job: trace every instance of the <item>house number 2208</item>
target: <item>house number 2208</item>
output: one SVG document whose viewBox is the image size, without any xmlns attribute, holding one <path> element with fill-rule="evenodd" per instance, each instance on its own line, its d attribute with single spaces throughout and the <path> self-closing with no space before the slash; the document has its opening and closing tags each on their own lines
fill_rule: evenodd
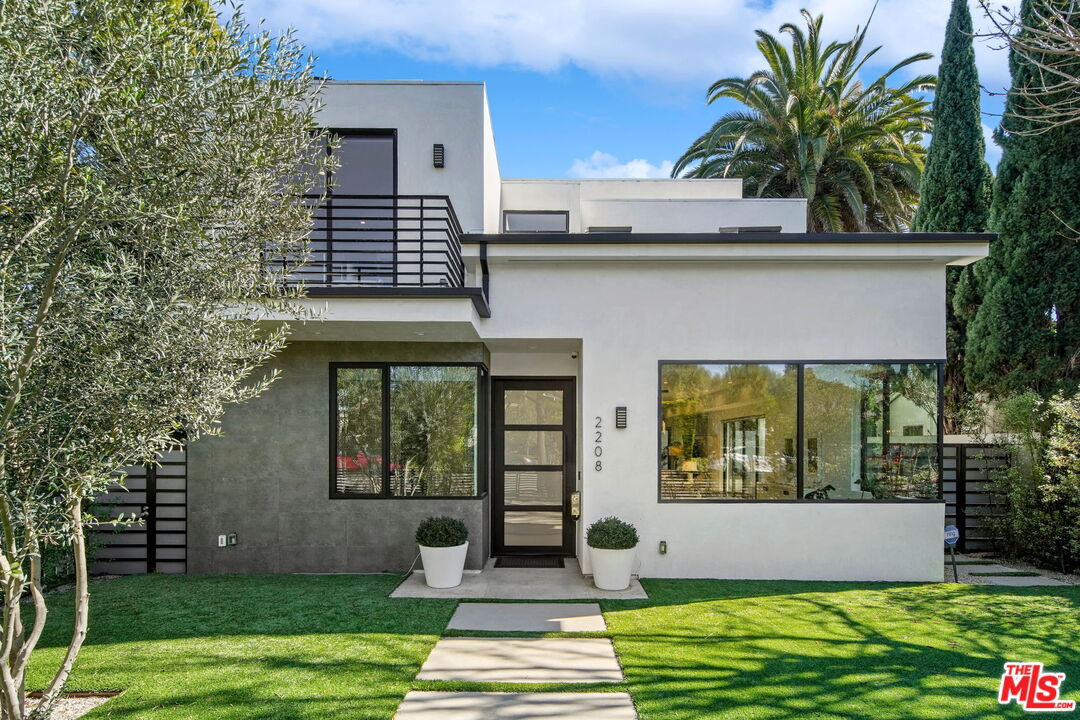
<svg viewBox="0 0 1080 720">
<path fill-rule="evenodd" d="M 594 450 L 595 462 L 594 467 L 595 471 L 602 471 L 602 457 L 603 453 L 602 440 L 602 418 L 598 415 L 595 419 L 595 427 Z"/>
</svg>

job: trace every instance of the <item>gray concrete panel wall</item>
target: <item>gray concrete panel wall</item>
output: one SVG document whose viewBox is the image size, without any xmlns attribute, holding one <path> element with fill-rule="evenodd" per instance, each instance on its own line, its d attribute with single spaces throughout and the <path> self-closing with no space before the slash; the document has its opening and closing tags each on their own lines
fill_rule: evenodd
<svg viewBox="0 0 1080 720">
<path fill-rule="evenodd" d="M 338 362 L 488 362 L 486 350 L 481 343 L 420 343 L 302 342 L 291 345 L 273 362 L 282 375 L 263 395 L 248 403 L 229 407 L 222 421 L 222 436 L 202 438 L 190 444 L 188 460 L 188 572 L 196 573 L 372 572 L 408 569 L 418 553 L 413 537 L 418 521 L 430 515 L 452 515 L 467 522 L 471 543 L 466 567 L 479 569 L 488 553 L 485 528 L 487 499 L 329 499 L 329 363 Z M 218 534 L 237 533 L 237 545 L 217 548 Z"/>
</svg>

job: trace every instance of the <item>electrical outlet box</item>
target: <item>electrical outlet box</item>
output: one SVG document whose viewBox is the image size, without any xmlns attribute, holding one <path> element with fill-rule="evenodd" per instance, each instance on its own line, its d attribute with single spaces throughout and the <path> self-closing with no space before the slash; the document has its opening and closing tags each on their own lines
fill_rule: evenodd
<svg viewBox="0 0 1080 720">
<path fill-rule="evenodd" d="M 218 536 L 217 541 L 217 547 L 226 547 L 227 543 L 227 535 L 222 534 Z"/>
<path fill-rule="evenodd" d="M 237 533 L 229 533 L 227 537 L 227 542 L 229 546 L 233 546 L 237 545 Z"/>
</svg>

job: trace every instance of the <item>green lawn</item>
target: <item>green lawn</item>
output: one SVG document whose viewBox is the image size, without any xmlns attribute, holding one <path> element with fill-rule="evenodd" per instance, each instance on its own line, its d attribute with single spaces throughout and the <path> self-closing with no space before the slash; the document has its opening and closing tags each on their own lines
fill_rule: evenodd
<svg viewBox="0 0 1080 720">
<path fill-rule="evenodd" d="M 456 601 L 390 600 L 386 596 L 401 579 L 390 575 L 352 576 L 159 576 L 132 576 L 92 586 L 90 632 L 68 690 L 125 690 L 87 717 L 92 718 L 144 718 L 148 720 L 213 719 L 267 719 L 390 718 L 454 610 Z M 32 669 L 29 687 L 40 687 L 61 656 L 71 616 L 71 594 L 52 598 L 49 628 Z"/>
<path fill-rule="evenodd" d="M 609 626 L 642 720 L 697 720 L 701 718 L 858 718 L 975 719 L 1003 714 L 994 697 L 1004 660 L 1035 660 L 1066 674 L 1066 697 L 1080 700 L 1080 588 L 1018 588 L 977 586 L 644 580 L 651 600 L 603 602 Z M 456 601 L 390 600 L 386 596 L 399 580 L 398 576 L 134 576 L 93 586 L 91 631 L 69 690 L 125 690 L 88 718 L 147 719 L 389 718 L 409 688 L 437 689 L 439 683 L 416 683 L 413 677 L 453 611 Z M 29 684 L 38 687 L 60 656 L 70 616 L 70 594 L 52 598 L 53 615 Z M 1018 717 L 1025 713 L 1011 705 L 1004 714 Z"/>
<path fill-rule="evenodd" d="M 1015 588 L 983 586 L 643 580 L 651 599 L 647 602 L 606 602 L 606 618 L 642 720 L 833 718 L 876 720 L 899 718 L 954 720 L 1026 715 L 1018 706 L 999 707 L 995 696 L 1004 660 L 1042 661 L 1049 670 L 1067 673 L 1065 698 L 1080 699 L 1080 588 Z"/>
</svg>

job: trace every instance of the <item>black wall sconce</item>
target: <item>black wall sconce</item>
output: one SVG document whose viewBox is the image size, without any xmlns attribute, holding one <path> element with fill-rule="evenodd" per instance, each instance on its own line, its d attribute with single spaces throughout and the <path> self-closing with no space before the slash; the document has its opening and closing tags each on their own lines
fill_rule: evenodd
<svg viewBox="0 0 1080 720">
<path fill-rule="evenodd" d="M 433 167 L 438 168 L 445 168 L 445 151 L 444 144 L 437 143 L 433 145 Z"/>
<path fill-rule="evenodd" d="M 617 406 L 615 409 L 615 427 L 618 429 L 627 429 L 627 406 Z"/>
</svg>

